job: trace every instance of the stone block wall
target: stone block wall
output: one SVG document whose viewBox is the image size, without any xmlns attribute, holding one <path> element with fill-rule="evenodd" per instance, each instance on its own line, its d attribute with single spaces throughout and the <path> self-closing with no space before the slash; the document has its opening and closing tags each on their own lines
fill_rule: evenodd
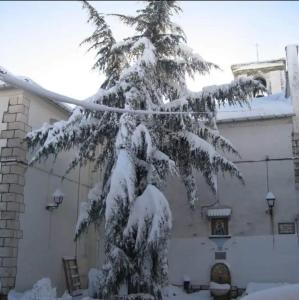
<svg viewBox="0 0 299 300">
<path fill-rule="evenodd" d="M 10 289 L 14 288 L 16 279 L 17 269 L 18 242 L 22 237 L 22 231 L 20 227 L 20 222 L 19 218 L 20 214 L 24 212 L 25 207 L 24 202 L 24 195 L 25 173 L 27 166 L 26 156 L 27 152 L 26 145 L 22 140 L 30 129 L 28 125 L 28 116 L 30 104 L 29 100 L 25 98 L 21 94 L 9 98 L 7 110 L 3 113 L 1 126 L 0 139 L 1 146 L 0 161 L 0 268 L 1 294 L 6 295 Z"/>
</svg>

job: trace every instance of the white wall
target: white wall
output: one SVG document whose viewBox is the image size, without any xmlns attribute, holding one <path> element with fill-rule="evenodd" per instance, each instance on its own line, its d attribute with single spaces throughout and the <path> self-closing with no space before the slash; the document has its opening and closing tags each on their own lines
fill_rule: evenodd
<svg viewBox="0 0 299 300">
<path fill-rule="evenodd" d="M 86 288 L 88 270 L 95 265 L 95 254 L 90 257 L 89 252 L 94 253 L 96 248 L 95 232 L 91 230 L 88 236 L 84 236 L 75 244 L 74 235 L 80 201 L 86 200 L 89 189 L 92 185 L 90 166 L 81 168 L 79 177 L 79 167 L 70 172 L 62 183 L 61 179 L 74 156 L 74 151 L 67 153 L 61 153 L 55 162 L 50 158 L 28 168 L 25 179 L 25 189 L 24 193 L 25 213 L 21 215 L 21 227 L 23 231 L 23 238 L 19 243 L 18 265 L 16 285 L 16 289 L 22 291 L 31 288 L 33 283 L 43 277 L 49 277 L 58 289 L 60 295 L 66 288 L 62 260 L 63 256 L 77 256 L 81 278 L 84 287 Z M 39 128 L 44 122 L 48 122 L 52 118 L 59 120 L 67 118 L 68 114 L 58 106 L 25 92 L 24 96 L 30 100 L 29 125 L 34 129 Z M 51 212 L 45 209 L 47 203 L 51 200 L 51 196 L 57 188 L 61 189 L 65 195 L 64 200 L 59 208 Z"/>
<path fill-rule="evenodd" d="M 273 237 L 268 235 L 266 236 L 250 236 L 242 237 L 238 236 L 230 238 L 224 245 L 224 249 L 227 254 L 227 258 L 224 262 L 229 266 L 232 279 L 232 285 L 236 285 L 240 288 L 245 288 L 248 282 L 280 282 L 299 283 L 299 271 L 298 265 L 299 253 L 298 235 L 275 235 L 273 245 Z M 210 279 L 210 271 L 213 265 L 217 262 L 223 262 L 214 259 L 214 251 L 218 249 L 215 243 L 207 238 L 174 239 L 171 240 L 169 255 L 169 269 L 170 275 L 169 279 L 170 283 L 178 284 L 182 284 L 183 280 L 183 275 L 188 275 L 191 279 L 192 285 L 205 285 L 209 283 Z"/>
<path fill-rule="evenodd" d="M 241 155 L 241 159 L 235 158 L 237 165 L 243 174 L 245 181 L 245 186 L 233 178 L 219 176 L 218 189 L 218 197 L 212 194 L 202 177 L 198 175 L 198 182 L 200 201 L 197 208 L 193 211 L 189 208 L 182 183 L 176 178 L 171 178 L 169 186 L 165 193 L 170 203 L 173 216 L 173 229 L 169 255 L 170 271 L 170 280 L 174 283 L 182 283 L 182 276 L 186 273 L 194 279 L 196 284 L 206 284 L 209 279 L 211 266 L 215 262 L 214 258 L 215 244 L 208 238 L 210 234 L 210 223 L 206 216 L 207 208 L 201 206 L 213 204 L 217 197 L 221 206 L 232 207 L 232 213 L 229 223 L 229 230 L 232 237 L 225 245 L 227 253 L 227 261 L 231 267 L 233 283 L 245 288 L 247 282 L 254 281 L 290 281 L 299 282 L 299 250 L 297 236 L 293 235 L 284 236 L 280 235 L 276 237 L 277 242 L 276 247 L 272 252 L 272 231 L 270 216 L 266 213 L 267 207 L 265 199 L 267 191 L 266 162 L 262 161 L 268 155 L 271 159 L 288 158 L 292 157 L 291 137 L 292 129 L 292 122 L 291 118 L 264 121 L 238 122 L 227 124 L 219 124 L 219 129 L 222 135 L 229 139 L 238 150 Z M 295 188 L 293 160 L 279 160 L 277 161 L 269 161 L 269 185 L 277 200 L 274 211 L 274 233 L 278 234 L 278 222 L 294 222 L 299 210 L 298 194 Z M 282 271 L 277 271 L 285 264 L 287 268 Z"/>
</svg>

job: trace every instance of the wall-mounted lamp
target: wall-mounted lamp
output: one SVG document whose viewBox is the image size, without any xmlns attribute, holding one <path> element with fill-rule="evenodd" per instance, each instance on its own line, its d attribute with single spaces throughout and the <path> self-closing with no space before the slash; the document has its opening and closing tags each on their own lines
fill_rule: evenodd
<svg viewBox="0 0 299 300">
<path fill-rule="evenodd" d="M 46 205 L 46 209 L 52 211 L 53 209 L 57 209 L 60 206 L 64 199 L 64 195 L 61 190 L 57 189 L 56 189 L 54 193 L 52 195 L 52 201 L 50 202 Z"/>
<path fill-rule="evenodd" d="M 273 216 L 273 207 L 274 209 L 276 199 L 273 193 L 269 191 L 266 196 L 266 199 L 269 210 L 268 210 L 271 217 Z"/>
</svg>

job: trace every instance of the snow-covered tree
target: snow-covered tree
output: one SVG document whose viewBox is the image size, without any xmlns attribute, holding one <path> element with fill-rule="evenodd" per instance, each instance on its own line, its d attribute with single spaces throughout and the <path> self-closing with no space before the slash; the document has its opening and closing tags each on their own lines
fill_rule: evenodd
<svg viewBox="0 0 299 300">
<path fill-rule="evenodd" d="M 116 15 L 126 24 L 134 27 L 136 34 L 120 41 L 116 41 L 102 14 L 98 13 L 89 3 L 84 1 L 83 6 L 89 12 L 89 21 L 95 25 L 95 30 L 91 36 L 85 40 L 96 52 L 97 58 L 94 68 L 104 72 L 106 78 L 97 94 L 87 99 L 86 103 L 93 103 L 125 109 L 124 113 L 116 111 L 100 111 L 76 108 L 68 120 L 45 126 L 28 134 L 27 141 L 34 154 L 32 163 L 67 150 L 76 149 L 77 156 L 73 160 L 68 171 L 80 165 L 92 162 L 95 170 L 102 171 L 102 178 L 89 193 L 88 201 L 82 205 L 76 233 L 76 238 L 87 229 L 89 225 L 102 219 L 105 219 L 105 247 L 106 261 L 101 271 L 101 276 L 98 280 L 98 290 L 104 296 L 117 295 L 122 284 L 127 283 L 131 299 L 161 299 L 161 289 L 167 282 L 167 246 L 171 229 L 171 214 L 168 202 L 162 191 L 170 174 L 175 174 L 181 178 L 185 185 L 190 206 L 194 207 L 198 199 L 197 186 L 193 174 L 197 171 L 201 172 L 212 190 L 216 191 L 216 174 L 221 171 L 242 179 L 241 175 L 236 166 L 221 154 L 226 152 L 237 153 L 231 144 L 218 133 L 216 123 L 216 106 L 227 102 L 232 105 L 245 102 L 263 87 L 259 83 L 249 78 L 242 78 L 226 85 L 207 87 L 199 92 L 191 92 L 186 85 L 186 77 L 198 74 L 207 75 L 212 68 L 219 68 L 212 63 L 206 61 L 187 46 L 185 35 L 181 27 L 171 21 L 172 15 L 181 11 L 176 1 L 147 1 L 144 9 L 138 10 L 135 16 Z"/>
</svg>

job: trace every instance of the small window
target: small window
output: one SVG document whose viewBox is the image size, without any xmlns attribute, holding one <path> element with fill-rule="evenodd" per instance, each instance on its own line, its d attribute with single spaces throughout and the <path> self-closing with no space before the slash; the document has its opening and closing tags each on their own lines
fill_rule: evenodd
<svg viewBox="0 0 299 300">
<path fill-rule="evenodd" d="M 253 78 L 258 81 L 266 88 L 267 88 L 267 83 L 265 79 L 265 78 L 258 76 L 260 77 Z"/>
<path fill-rule="evenodd" d="M 225 236 L 229 235 L 228 228 L 228 218 L 212 218 L 211 221 L 211 235 L 214 236 Z"/>
<path fill-rule="evenodd" d="M 258 76 L 254 78 L 255 80 L 260 82 L 260 84 L 264 86 L 266 89 L 267 87 L 267 83 L 265 79 L 266 78 L 260 77 L 262 76 Z M 261 91 L 259 91 L 255 96 L 256 98 L 261 97 L 267 96 L 266 95 L 266 93 Z"/>
</svg>

